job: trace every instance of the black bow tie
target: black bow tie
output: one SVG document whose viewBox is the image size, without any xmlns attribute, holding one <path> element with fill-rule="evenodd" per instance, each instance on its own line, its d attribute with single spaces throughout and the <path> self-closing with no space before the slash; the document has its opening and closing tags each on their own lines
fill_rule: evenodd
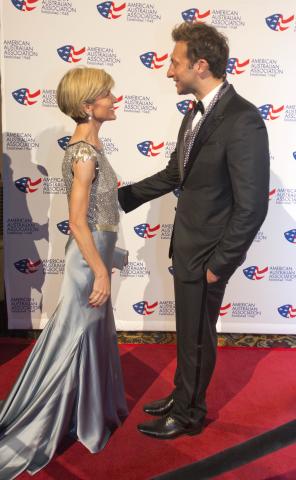
<svg viewBox="0 0 296 480">
<path fill-rule="evenodd" d="M 200 112 L 202 116 L 203 115 L 205 111 L 204 106 L 202 102 L 202 101 L 199 100 L 198 102 L 194 102 L 194 115 L 198 112 Z"/>
</svg>

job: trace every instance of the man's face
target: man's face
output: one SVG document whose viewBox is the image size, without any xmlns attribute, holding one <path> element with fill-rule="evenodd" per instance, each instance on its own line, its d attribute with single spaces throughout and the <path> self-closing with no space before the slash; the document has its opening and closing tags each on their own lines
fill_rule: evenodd
<svg viewBox="0 0 296 480">
<path fill-rule="evenodd" d="M 178 94 L 187 94 L 196 92 L 196 73 L 194 68 L 190 65 L 190 61 L 187 57 L 187 43 L 183 41 L 178 41 L 180 42 L 176 42 L 174 49 L 171 56 L 171 63 L 167 73 L 168 78 L 172 78 L 175 82 Z"/>
</svg>

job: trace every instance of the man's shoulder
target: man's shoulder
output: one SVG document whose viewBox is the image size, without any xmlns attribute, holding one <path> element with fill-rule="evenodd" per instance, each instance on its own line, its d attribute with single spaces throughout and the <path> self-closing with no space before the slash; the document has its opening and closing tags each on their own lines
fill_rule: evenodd
<svg viewBox="0 0 296 480">
<path fill-rule="evenodd" d="M 233 110 L 240 113 L 245 112 L 253 112 L 257 115 L 260 115 L 257 107 L 250 101 L 244 97 L 242 96 L 233 89 L 233 94 L 229 102 L 229 107 Z"/>
</svg>

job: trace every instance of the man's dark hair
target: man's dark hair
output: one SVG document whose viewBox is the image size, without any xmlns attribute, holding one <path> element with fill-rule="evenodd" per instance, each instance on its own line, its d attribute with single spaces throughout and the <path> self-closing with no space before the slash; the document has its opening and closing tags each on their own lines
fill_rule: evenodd
<svg viewBox="0 0 296 480">
<path fill-rule="evenodd" d="M 229 50 L 227 38 L 214 27 L 211 26 L 204 23 L 183 23 L 173 29 L 172 37 L 175 42 L 182 41 L 187 42 L 187 56 L 193 66 L 199 59 L 205 59 L 209 65 L 209 69 L 215 78 L 222 78 L 225 74 L 225 72 L 229 55 Z"/>
</svg>

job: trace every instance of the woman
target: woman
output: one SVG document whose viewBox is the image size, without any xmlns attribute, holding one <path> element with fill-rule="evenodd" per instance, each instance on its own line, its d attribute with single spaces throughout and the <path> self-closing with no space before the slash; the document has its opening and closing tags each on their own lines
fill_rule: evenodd
<svg viewBox="0 0 296 480">
<path fill-rule="evenodd" d="M 12 479 L 26 469 L 31 474 L 36 473 L 50 461 L 60 441 L 66 433 L 75 437 L 93 453 L 102 449 L 113 431 L 127 414 L 110 294 L 110 278 L 119 217 L 117 203 L 117 178 L 104 154 L 98 135 L 103 122 L 115 120 L 114 104 L 116 100 L 111 91 L 113 80 L 104 70 L 84 67 L 72 69 L 60 81 L 57 91 L 57 99 L 60 110 L 76 121 L 77 125 L 65 154 L 62 167 L 63 175 L 68 195 L 70 235 L 66 248 L 65 273 L 59 302 L 55 312 L 44 329 L 0 413 L 0 479 Z"/>
</svg>

